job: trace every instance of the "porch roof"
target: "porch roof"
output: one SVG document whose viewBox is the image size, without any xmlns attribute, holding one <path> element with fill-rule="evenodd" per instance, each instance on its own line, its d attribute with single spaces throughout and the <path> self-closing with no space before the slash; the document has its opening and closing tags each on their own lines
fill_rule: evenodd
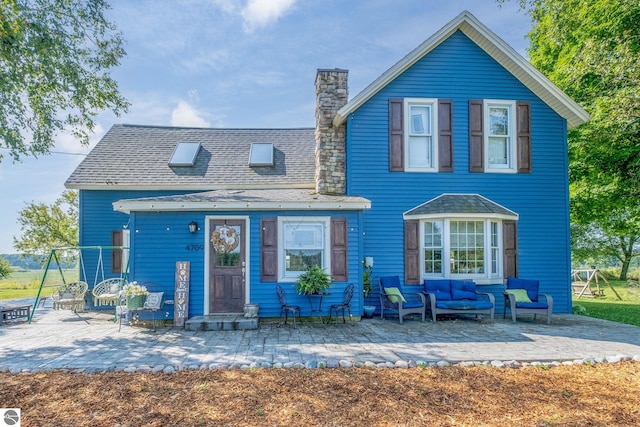
<svg viewBox="0 0 640 427">
<path fill-rule="evenodd" d="M 355 196 L 333 195 L 319 194 L 311 190 L 299 189 L 240 189 L 228 190 L 217 190 L 181 195 L 118 200 L 113 203 L 114 210 L 127 213 L 134 211 L 193 211 L 230 210 L 241 211 L 274 210 L 362 210 L 371 208 L 371 202 L 367 199 Z"/>
<path fill-rule="evenodd" d="M 404 213 L 405 218 L 411 217 L 440 216 L 445 215 L 450 216 L 475 216 L 479 215 L 500 217 L 508 219 L 518 219 L 518 214 L 478 194 L 443 194 Z"/>
</svg>

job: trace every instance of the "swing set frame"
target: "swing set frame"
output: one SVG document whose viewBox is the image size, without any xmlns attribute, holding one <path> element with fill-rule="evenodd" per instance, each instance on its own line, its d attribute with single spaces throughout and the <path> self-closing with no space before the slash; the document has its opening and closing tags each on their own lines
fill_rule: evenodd
<svg viewBox="0 0 640 427">
<path fill-rule="evenodd" d="M 52 261 L 56 266 L 63 284 L 67 284 L 62 268 L 58 252 L 63 252 L 78 251 L 78 270 L 79 279 L 83 278 L 88 281 L 82 251 L 98 251 L 98 259 L 96 265 L 96 269 L 92 289 L 98 282 L 99 275 L 101 272 L 101 280 L 105 279 L 104 273 L 103 250 L 129 250 L 129 246 L 77 246 L 75 247 L 68 247 L 52 248 L 50 251 L 34 304 L 29 317 L 28 323 L 31 323 L 40 299 L 41 294 L 44 287 L 56 287 L 61 284 L 57 284 L 52 286 L 45 286 L 45 282 L 48 274 L 51 269 Z M 129 264 L 130 256 L 126 257 L 126 265 L 121 273 L 121 277 L 126 283 L 129 273 Z"/>
</svg>

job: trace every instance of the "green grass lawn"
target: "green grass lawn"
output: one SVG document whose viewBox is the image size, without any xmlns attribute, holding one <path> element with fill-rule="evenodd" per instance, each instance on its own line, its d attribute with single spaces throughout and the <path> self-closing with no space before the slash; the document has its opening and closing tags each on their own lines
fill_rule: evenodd
<svg viewBox="0 0 640 427">
<path fill-rule="evenodd" d="M 29 298 L 34 298 L 37 294 L 45 270 L 22 270 L 12 272 L 9 278 L 0 279 L 0 301 L 12 299 Z M 41 296 L 50 296 L 53 286 L 63 283 L 60 274 L 57 270 L 49 270 L 47 277 Z M 64 276 L 67 282 L 77 280 L 78 274 L 76 270 L 63 270 Z"/>
<path fill-rule="evenodd" d="M 574 296 L 573 301 L 574 313 L 582 314 L 587 316 L 629 324 L 633 325 L 640 326 L 640 287 L 632 287 L 628 285 L 626 281 L 609 281 L 623 300 L 618 300 L 614 293 L 606 284 L 601 282 L 601 288 L 604 289 L 604 296 L 592 298 L 585 297 L 577 298 Z M 580 306 L 587 311 L 581 312 Z"/>
</svg>

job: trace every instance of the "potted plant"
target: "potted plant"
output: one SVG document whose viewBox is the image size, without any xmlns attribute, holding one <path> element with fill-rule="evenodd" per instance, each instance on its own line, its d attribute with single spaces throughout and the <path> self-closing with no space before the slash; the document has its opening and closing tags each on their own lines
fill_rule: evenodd
<svg viewBox="0 0 640 427">
<path fill-rule="evenodd" d="M 363 294 L 365 298 L 366 303 L 363 308 L 364 308 L 364 318 L 372 318 L 375 310 L 375 306 L 372 306 L 370 302 L 370 297 L 372 290 L 371 279 L 372 281 L 372 267 L 365 258 L 363 261 L 364 270 L 363 268 Z"/>
<path fill-rule="evenodd" d="M 306 295 L 325 294 L 327 289 L 331 286 L 331 279 L 330 275 L 326 274 L 320 266 L 316 265 L 310 267 L 303 273 L 299 276 L 296 285 L 296 291 L 301 295 Z"/>
<path fill-rule="evenodd" d="M 144 285 L 139 285 L 136 281 L 128 283 L 124 286 L 121 292 L 126 298 L 127 308 L 133 310 L 141 308 L 144 304 L 144 299 L 149 293 L 147 289 Z"/>
</svg>

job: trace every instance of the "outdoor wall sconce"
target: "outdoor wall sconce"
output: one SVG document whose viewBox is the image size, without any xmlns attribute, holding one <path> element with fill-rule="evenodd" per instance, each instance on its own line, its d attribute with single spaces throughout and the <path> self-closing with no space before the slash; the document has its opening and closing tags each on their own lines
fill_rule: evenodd
<svg viewBox="0 0 640 427">
<path fill-rule="evenodd" d="M 194 221 L 191 221 L 188 225 L 190 233 L 193 234 L 197 232 L 198 230 L 198 223 Z"/>
<path fill-rule="evenodd" d="M 374 261 L 373 257 L 365 257 L 365 259 L 364 266 L 367 268 L 372 268 L 374 263 Z"/>
</svg>

